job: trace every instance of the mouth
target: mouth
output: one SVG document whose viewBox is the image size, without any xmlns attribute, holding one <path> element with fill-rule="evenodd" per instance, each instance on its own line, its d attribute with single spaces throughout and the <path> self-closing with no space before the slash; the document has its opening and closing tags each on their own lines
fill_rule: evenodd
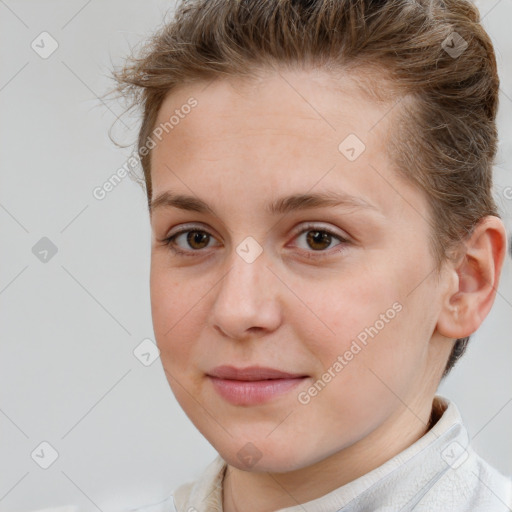
<svg viewBox="0 0 512 512">
<path fill-rule="evenodd" d="M 289 391 L 307 379 L 308 375 L 285 372 L 277 369 L 255 366 L 244 368 L 238 368 L 230 366 L 219 366 L 210 371 L 207 375 L 217 393 L 224 399 L 234 405 L 254 405 L 267 402 Z"/>
<path fill-rule="evenodd" d="M 254 366 L 243 368 L 238 368 L 231 366 L 224 365 L 216 367 L 208 373 L 209 376 L 224 379 L 244 381 L 257 381 L 271 379 L 287 379 L 303 377 L 307 377 L 308 375 L 291 373 L 268 367 Z"/>
</svg>

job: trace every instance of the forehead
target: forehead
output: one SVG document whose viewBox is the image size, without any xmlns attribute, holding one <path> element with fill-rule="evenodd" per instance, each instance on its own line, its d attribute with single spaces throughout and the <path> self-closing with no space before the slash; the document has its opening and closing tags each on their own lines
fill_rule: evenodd
<svg viewBox="0 0 512 512">
<path fill-rule="evenodd" d="M 386 115 L 391 105 L 391 99 L 385 102 L 369 96 L 367 92 L 370 88 L 366 81 L 367 73 L 359 77 L 353 73 L 333 75 L 323 69 L 266 72 L 254 78 L 232 77 L 183 85 L 168 93 L 160 108 L 156 124 L 162 124 L 169 120 L 169 116 L 184 106 L 193 96 L 197 101 L 198 105 L 191 114 L 186 124 L 194 134 L 210 136 L 212 131 L 229 128 L 233 131 L 240 127 L 295 129 L 299 132 L 338 139 L 349 125 L 363 137 Z M 307 124 L 302 128 L 295 123 L 300 118 Z M 184 137 L 188 134 L 174 126 L 173 132 L 180 131 Z M 231 126 L 227 126 L 221 121 L 228 121 Z"/>
<path fill-rule="evenodd" d="M 392 169 L 386 146 L 394 115 L 393 104 L 374 101 L 360 91 L 355 80 L 349 75 L 335 78 L 327 73 L 319 71 L 283 71 L 249 81 L 238 78 L 220 79 L 181 86 L 166 97 L 159 112 L 157 125 L 165 123 L 173 116 L 179 115 L 179 120 L 158 142 L 151 155 L 153 197 L 170 188 L 186 189 L 178 176 L 193 179 L 195 193 L 202 191 L 207 195 L 222 182 L 262 191 L 273 196 L 279 196 L 291 192 L 302 192 L 318 183 L 318 188 L 337 188 L 354 195 L 364 196 L 384 210 L 397 206 L 396 187 L 408 187 Z M 342 152 L 355 143 L 360 156 L 352 161 Z M 192 98 L 198 103 L 193 109 L 182 109 Z"/>
</svg>

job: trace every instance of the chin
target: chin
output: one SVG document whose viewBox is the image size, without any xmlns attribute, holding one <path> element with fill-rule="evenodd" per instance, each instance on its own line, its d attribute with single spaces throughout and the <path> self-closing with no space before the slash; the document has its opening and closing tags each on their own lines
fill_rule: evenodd
<svg viewBox="0 0 512 512">
<path fill-rule="evenodd" d="M 243 471 L 247 471 L 257 473 L 284 473 L 300 469 L 311 464 L 305 459 L 303 450 L 297 447 L 291 446 L 284 450 L 282 445 L 275 446 L 267 441 L 266 446 L 261 443 L 242 443 L 239 450 L 233 452 L 233 442 L 224 451 L 220 446 L 217 450 L 221 457 L 231 466 Z M 301 457 L 296 457 L 299 452 Z"/>
</svg>

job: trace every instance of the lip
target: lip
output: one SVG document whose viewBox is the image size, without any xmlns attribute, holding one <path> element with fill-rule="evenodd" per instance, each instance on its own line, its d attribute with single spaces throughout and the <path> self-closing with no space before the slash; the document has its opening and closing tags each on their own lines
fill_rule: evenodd
<svg viewBox="0 0 512 512">
<path fill-rule="evenodd" d="M 210 371 L 207 375 L 215 390 L 222 398 L 234 405 L 254 405 L 267 402 L 289 391 L 309 377 L 302 374 L 295 374 L 271 368 L 255 366 L 244 368 L 238 368 L 230 366 L 219 366 Z"/>
<path fill-rule="evenodd" d="M 222 365 L 215 368 L 207 373 L 210 376 L 222 379 L 245 381 L 254 381 L 270 379 L 288 379 L 301 377 L 305 377 L 307 375 L 286 372 L 273 368 L 258 366 L 252 366 L 244 368 L 239 368 L 227 365 Z"/>
</svg>

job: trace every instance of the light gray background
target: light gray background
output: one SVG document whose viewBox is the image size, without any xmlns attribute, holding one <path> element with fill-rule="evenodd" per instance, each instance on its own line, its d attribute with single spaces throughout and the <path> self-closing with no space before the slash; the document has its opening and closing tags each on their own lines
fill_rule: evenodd
<svg viewBox="0 0 512 512">
<path fill-rule="evenodd" d="M 109 69 L 163 22 L 164 13 L 175 5 L 169 1 L 0 0 L 0 141 L 1 180 L 0 193 L 0 349 L 0 512 L 24 511 L 73 503 L 85 511 L 116 511 L 161 500 L 177 485 L 196 477 L 216 454 L 179 408 L 169 388 L 159 359 L 146 368 L 132 352 L 145 338 L 153 338 L 149 298 L 150 229 L 143 191 L 128 177 L 100 202 L 91 193 L 124 164 L 132 148 L 120 149 L 112 144 L 107 133 L 123 107 L 109 102 L 105 106 L 96 98 L 107 90 Z M 493 309 L 471 342 L 468 352 L 438 392 L 454 399 L 465 419 L 476 450 L 502 472 L 512 474 L 512 381 L 511 364 L 512 264 L 508 256 Z M 501 144 L 495 172 L 495 191 L 509 233 L 511 229 L 512 200 L 506 198 L 504 188 L 512 185 L 512 40 L 510 36 L 511 0 L 485 0 L 478 3 L 496 49 L 502 83 L 499 122 Z M 48 469 L 41 469 L 30 456 L 43 440 L 49 442 L 60 455 Z M 43 30 L 49 32 L 60 46 L 48 59 L 42 59 L 30 46 Z M 58 253 L 45 264 L 35 257 L 31 248 L 44 236 L 57 246 Z M 135 141 L 137 121 L 124 116 L 129 132 L 118 121 L 112 135 L 128 144 Z"/>
</svg>

